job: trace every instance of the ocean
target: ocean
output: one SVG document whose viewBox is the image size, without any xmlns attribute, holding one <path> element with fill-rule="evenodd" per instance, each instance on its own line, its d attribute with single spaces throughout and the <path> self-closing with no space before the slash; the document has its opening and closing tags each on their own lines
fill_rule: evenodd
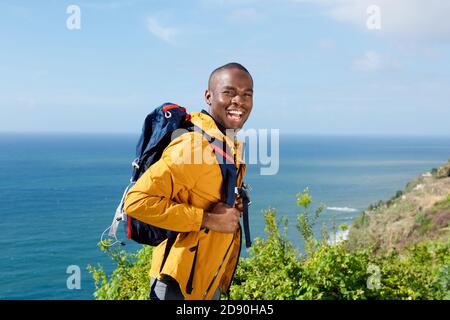
<svg viewBox="0 0 450 320">
<path fill-rule="evenodd" d="M 111 222 L 116 206 L 129 179 L 137 136 L 133 135 L 95 134 L 14 134 L 1 133 L 0 138 L 0 211 L 1 215 L 0 232 L 1 259 L 0 264 L 0 299 L 93 299 L 94 285 L 91 274 L 85 269 L 87 265 L 102 264 L 109 273 L 114 267 L 108 257 L 98 249 L 97 244 L 103 231 Z M 280 142 L 279 172 L 274 175 L 260 175 L 260 164 L 249 165 L 245 181 L 252 186 L 251 196 L 252 204 L 250 214 L 252 237 L 264 237 L 263 209 L 270 207 L 275 208 L 278 215 L 285 215 L 291 221 L 288 236 L 300 249 L 302 244 L 295 228 L 296 219 L 299 209 L 296 204 L 296 194 L 308 187 L 313 199 L 313 209 L 323 202 L 327 208 L 317 222 L 316 233 L 324 223 L 330 225 L 334 216 L 338 225 L 342 223 L 349 224 L 369 204 L 388 199 L 415 177 L 444 163 L 450 158 L 450 137 L 301 136 L 281 135 Z M 81 288 L 69 288 L 67 282 L 73 266 L 79 267 L 81 274 Z M 138 250 L 140 245 L 127 242 L 123 249 L 132 252 Z M 119 234 L 124 235 L 121 228 Z"/>
</svg>

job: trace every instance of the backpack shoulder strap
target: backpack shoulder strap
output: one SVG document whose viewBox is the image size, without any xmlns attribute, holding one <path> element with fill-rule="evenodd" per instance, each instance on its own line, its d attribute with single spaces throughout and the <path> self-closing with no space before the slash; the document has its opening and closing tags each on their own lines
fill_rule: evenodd
<svg viewBox="0 0 450 320">
<path fill-rule="evenodd" d="M 188 130 L 200 132 L 210 144 L 214 152 L 219 163 L 223 179 L 223 183 L 222 188 L 225 202 L 229 207 L 233 206 L 237 195 L 240 195 L 243 201 L 243 225 L 247 248 L 251 247 L 251 241 L 249 223 L 249 217 L 248 208 L 250 201 L 248 194 L 248 187 L 244 183 L 242 187 L 237 187 L 237 170 L 234 159 L 231 155 L 228 144 L 224 141 L 214 138 L 210 136 L 200 128 L 198 126 L 192 125 Z"/>
<path fill-rule="evenodd" d="M 214 138 L 209 135 L 198 126 L 193 125 L 191 130 L 201 133 L 209 143 L 215 154 L 220 167 L 223 179 L 222 192 L 224 196 L 224 201 L 228 206 L 233 206 L 237 193 L 237 169 L 233 158 L 229 149 L 228 144 L 224 141 Z"/>
</svg>

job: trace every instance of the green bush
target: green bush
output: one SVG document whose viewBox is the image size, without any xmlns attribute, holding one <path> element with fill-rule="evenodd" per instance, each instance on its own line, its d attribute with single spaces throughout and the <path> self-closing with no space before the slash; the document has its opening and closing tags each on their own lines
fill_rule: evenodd
<svg viewBox="0 0 450 320">
<path fill-rule="evenodd" d="M 415 231 L 417 235 L 421 236 L 425 234 L 431 227 L 432 220 L 429 218 L 427 216 L 423 211 L 419 211 L 416 215 L 414 219 L 415 225 L 416 225 L 416 229 Z"/>
<path fill-rule="evenodd" d="M 373 255 L 370 249 L 351 251 L 345 250 L 343 243 L 332 246 L 322 240 L 312 239 L 305 247 L 305 253 L 298 254 L 286 237 L 286 231 L 281 232 L 279 225 L 286 229 L 286 220 L 282 218 L 276 224 L 275 210 L 265 210 L 265 216 L 267 239 L 257 239 L 254 246 L 250 250 L 248 258 L 241 259 L 230 295 L 231 299 L 331 299 L 335 300 L 340 299 L 350 300 L 357 299 L 448 299 L 449 295 L 448 275 L 450 271 L 449 243 L 440 243 L 428 242 L 405 249 L 401 256 L 396 252 L 379 256 Z"/>
<path fill-rule="evenodd" d="M 109 277 L 105 272 L 104 269 L 100 264 L 96 268 L 90 265 L 88 267 L 88 271 L 92 273 L 96 288 L 94 296 L 97 300 L 141 300 L 148 299 L 149 295 L 150 281 L 149 273 L 151 264 L 152 247 L 148 246 L 144 246 L 138 253 L 129 253 L 116 247 L 111 247 L 100 242 L 98 245 L 102 251 L 108 254 L 113 261 L 117 266 Z"/>
<path fill-rule="evenodd" d="M 301 253 L 287 238 L 288 220 L 284 217 L 277 218 L 275 209 L 264 209 L 266 239 L 257 238 L 249 251 L 248 257 L 240 259 L 230 291 L 230 298 L 255 300 L 266 299 L 343 299 L 347 300 L 362 299 L 449 299 L 450 295 L 448 279 L 450 274 L 450 240 L 444 243 L 428 242 L 417 244 L 400 252 L 394 250 L 388 254 L 374 255 L 371 248 L 346 250 L 345 241 L 331 246 L 325 238 L 318 239 L 313 235 L 312 226 L 321 212 L 320 208 L 316 210 L 313 218 L 309 217 L 308 209 L 313 201 L 306 188 L 304 192 L 297 195 L 297 203 L 300 207 L 297 227 L 305 244 Z M 118 266 L 108 278 L 101 265 L 96 268 L 89 266 L 89 270 L 93 275 L 96 285 L 96 291 L 94 295 L 96 299 L 147 299 L 149 291 L 149 274 L 152 248 L 147 246 L 136 254 L 130 254 L 103 246 L 102 250 L 106 251 Z"/>
<path fill-rule="evenodd" d="M 298 286 L 298 275 L 302 272 L 297 257 L 298 253 L 291 243 L 286 239 L 287 219 L 281 218 L 277 223 L 275 210 L 269 209 L 264 211 L 265 221 L 265 231 L 268 235 L 266 239 L 256 238 L 253 245 L 249 251 L 249 258 L 241 258 L 235 276 L 234 283 L 231 288 L 230 293 L 230 299 L 294 299 L 299 293 L 295 291 Z M 284 232 L 280 232 L 279 225 L 284 225 Z"/>
<path fill-rule="evenodd" d="M 441 209 L 446 208 L 450 206 L 450 194 L 448 194 L 446 198 L 442 200 L 435 203 L 433 207 L 435 208 L 433 209 Z"/>
</svg>

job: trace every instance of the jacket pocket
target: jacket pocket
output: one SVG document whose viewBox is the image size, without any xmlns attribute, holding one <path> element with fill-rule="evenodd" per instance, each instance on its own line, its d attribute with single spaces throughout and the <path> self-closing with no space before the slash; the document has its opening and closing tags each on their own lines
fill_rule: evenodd
<svg viewBox="0 0 450 320">
<path fill-rule="evenodd" d="M 193 290 L 193 286 L 192 288 L 194 277 L 195 269 L 197 257 L 198 249 L 198 242 L 196 246 L 189 249 L 192 252 L 194 252 L 194 256 L 192 265 L 189 277 L 186 288 L 186 292 L 189 294 L 191 294 Z"/>
</svg>

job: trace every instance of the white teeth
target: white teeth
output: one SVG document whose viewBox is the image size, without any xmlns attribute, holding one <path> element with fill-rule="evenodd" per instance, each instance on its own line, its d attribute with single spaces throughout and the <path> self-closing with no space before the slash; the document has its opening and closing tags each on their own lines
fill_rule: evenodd
<svg viewBox="0 0 450 320">
<path fill-rule="evenodd" d="M 231 114 L 234 115 L 242 116 L 243 112 L 239 111 L 236 111 L 233 110 L 228 112 Z"/>
</svg>

